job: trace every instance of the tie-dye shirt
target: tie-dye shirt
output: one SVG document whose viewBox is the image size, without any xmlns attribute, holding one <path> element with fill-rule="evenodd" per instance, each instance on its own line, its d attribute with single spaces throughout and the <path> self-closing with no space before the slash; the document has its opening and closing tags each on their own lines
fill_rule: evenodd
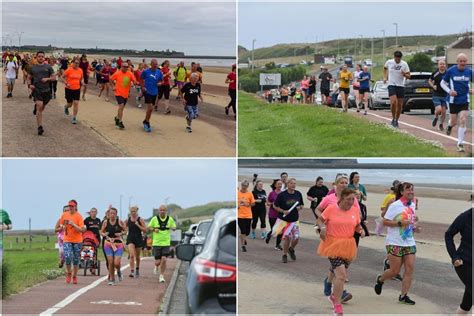
<svg viewBox="0 0 474 316">
<path fill-rule="evenodd" d="M 410 222 L 409 226 L 401 227 L 396 226 L 394 227 L 387 227 L 387 233 L 385 241 L 386 245 L 394 245 L 407 247 L 408 246 L 415 246 L 416 244 L 413 233 L 414 233 L 414 225 L 416 217 L 415 209 L 416 207 L 415 203 L 412 201 L 409 202 L 403 199 L 399 199 L 391 204 L 390 205 L 384 217 L 385 219 L 397 221 L 409 220 Z"/>
</svg>

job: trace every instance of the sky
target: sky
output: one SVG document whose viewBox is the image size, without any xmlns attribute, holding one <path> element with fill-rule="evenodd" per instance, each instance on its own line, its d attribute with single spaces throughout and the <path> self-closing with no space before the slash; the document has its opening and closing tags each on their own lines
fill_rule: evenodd
<svg viewBox="0 0 474 316">
<path fill-rule="evenodd" d="M 471 1 L 441 3 L 436 1 L 430 2 L 407 2 L 402 0 L 396 3 L 378 1 L 369 3 L 354 2 L 353 4 L 333 2 L 298 3 L 259 3 L 239 2 L 238 14 L 239 18 L 238 43 L 248 49 L 252 49 L 252 40 L 256 39 L 255 48 L 266 47 L 281 43 L 307 43 L 314 44 L 317 36 L 317 42 L 335 39 L 367 37 L 382 37 L 381 30 L 385 29 L 386 36 L 395 36 L 396 28 L 392 23 L 398 23 L 398 36 L 419 35 L 440 35 L 458 33 L 472 28 L 471 7 Z"/>
<path fill-rule="evenodd" d="M 147 50 L 169 50 L 181 51 L 188 55 L 235 56 L 236 28 L 236 3 L 205 3 L 199 2 L 179 3 L 175 2 L 167 3 L 93 3 L 83 2 L 23 3 L 3 2 L 3 28 L 2 37 L 8 34 L 12 35 L 14 45 L 18 45 L 17 32 L 24 32 L 21 38 L 22 45 L 51 45 L 61 47 L 88 48 L 105 48 Z"/>
<path fill-rule="evenodd" d="M 27 229 L 29 216 L 32 220 L 32 229 L 44 229 L 53 228 L 62 211 L 62 207 L 71 199 L 77 200 L 79 210 L 83 216 L 94 206 L 99 210 L 99 216 L 103 217 L 109 203 L 119 209 L 120 203 L 120 195 L 122 195 L 123 217 L 127 212 L 130 196 L 132 205 L 137 205 L 142 216 L 151 216 L 153 208 L 157 208 L 169 198 L 168 203 L 175 203 L 184 208 L 219 201 L 235 201 L 236 179 L 236 164 L 234 159 L 3 159 L 2 166 L 3 175 L 2 192 L 3 196 L 1 208 L 7 210 L 13 223 L 14 229 Z"/>
</svg>

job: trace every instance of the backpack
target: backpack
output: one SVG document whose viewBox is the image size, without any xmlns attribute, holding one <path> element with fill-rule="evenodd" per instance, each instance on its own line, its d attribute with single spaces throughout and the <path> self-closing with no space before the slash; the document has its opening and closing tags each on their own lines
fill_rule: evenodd
<svg viewBox="0 0 474 316">
<path fill-rule="evenodd" d="M 169 228 L 167 226 L 169 220 L 169 216 L 168 214 L 164 221 L 162 221 L 158 215 L 156 215 L 157 221 L 158 219 L 159 226 L 159 230 L 169 230 Z"/>
</svg>

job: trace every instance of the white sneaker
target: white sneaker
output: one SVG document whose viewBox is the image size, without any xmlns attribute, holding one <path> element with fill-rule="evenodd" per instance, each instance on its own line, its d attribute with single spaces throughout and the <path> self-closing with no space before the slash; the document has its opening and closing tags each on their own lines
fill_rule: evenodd
<svg viewBox="0 0 474 316">
<path fill-rule="evenodd" d="M 156 266 L 154 268 L 154 272 L 153 270 L 154 275 L 157 275 L 158 274 L 158 270 Z"/>
<path fill-rule="evenodd" d="M 165 281 L 164 277 L 161 273 L 159 277 L 159 282 L 162 283 L 166 282 Z"/>
<path fill-rule="evenodd" d="M 138 104 L 137 106 L 138 108 L 142 108 L 142 104 Z"/>
</svg>

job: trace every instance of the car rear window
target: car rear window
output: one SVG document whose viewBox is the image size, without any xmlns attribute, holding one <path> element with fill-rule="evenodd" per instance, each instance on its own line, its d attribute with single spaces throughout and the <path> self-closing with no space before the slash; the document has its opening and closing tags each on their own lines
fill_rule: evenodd
<svg viewBox="0 0 474 316">
<path fill-rule="evenodd" d="M 430 77 L 430 75 L 424 75 L 418 74 L 416 75 L 412 74 L 410 78 L 410 80 L 428 80 Z"/>
<path fill-rule="evenodd" d="M 218 244 L 219 249 L 227 253 L 234 255 L 236 255 L 236 222 L 235 220 L 231 222 L 230 222 L 224 226 L 220 229 L 220 234 Z"/>
<path fill-rule="evenodd" d="M 375 89 L 375 91 L 387 91 L 388 87 L 388 85 L 377 85 Z"/>
</svg>

